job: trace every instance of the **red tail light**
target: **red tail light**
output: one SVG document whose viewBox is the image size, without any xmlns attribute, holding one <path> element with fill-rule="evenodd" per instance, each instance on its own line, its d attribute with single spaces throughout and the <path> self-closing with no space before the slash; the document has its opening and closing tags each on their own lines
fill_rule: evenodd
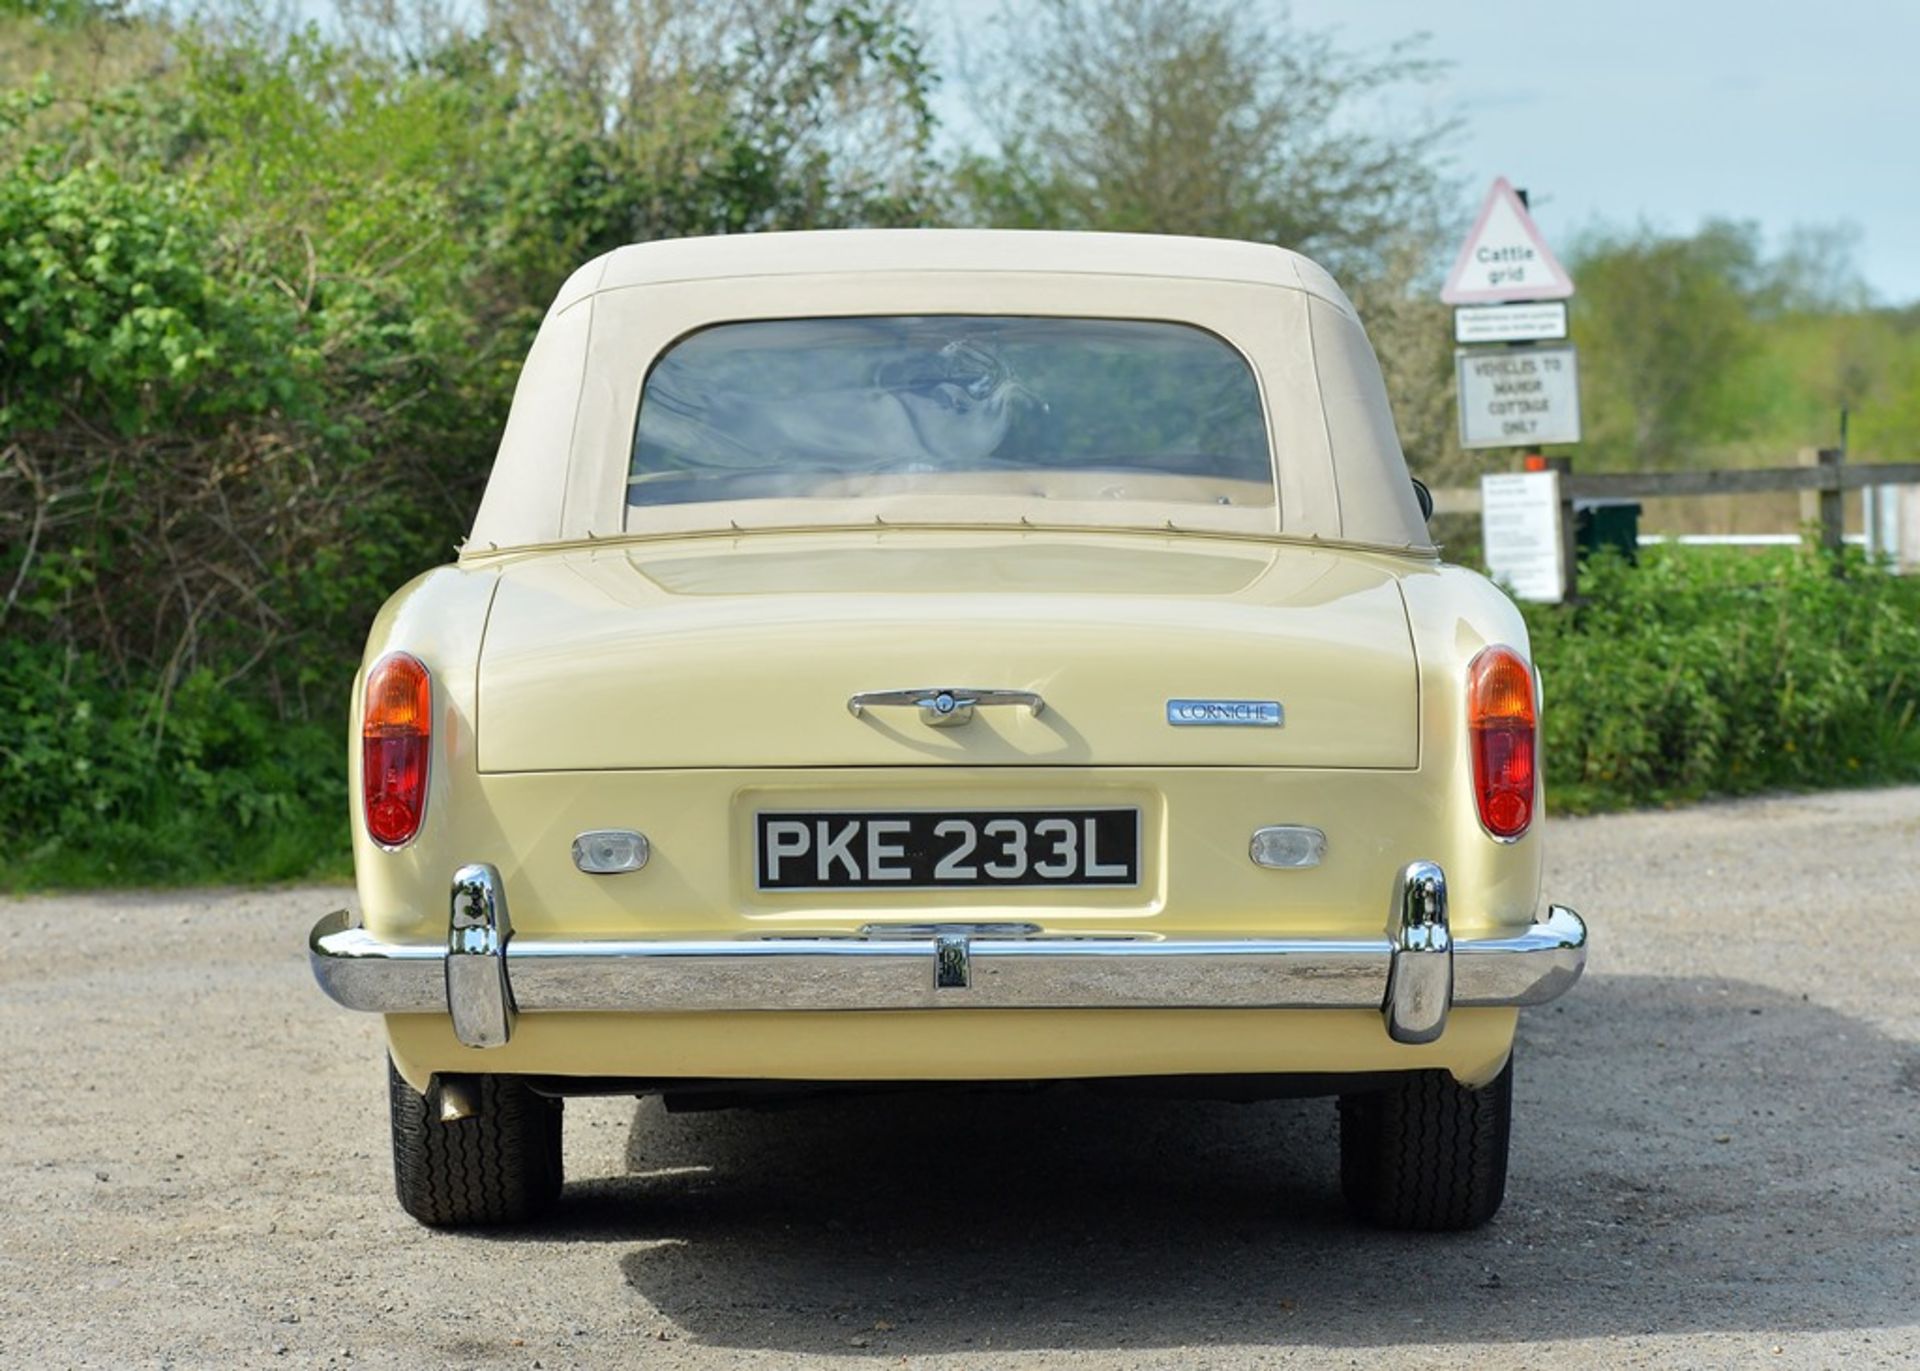
<svg viewBox="0 0 1920 1371">
<path fill-rule="evenodd" d="M 1480 820 L 1487 831 L 1498 839 L 1513 840 L 1525 833 L 1533 819 L 1536 791 L 1536 748 L 1537 726 L 1533 677 L 1526 662 L 1510 647 L 1494 646 L 1482 650 L 1470 665 L 1468 675 L 1468 716 L 1476 798 Z"/>
<path fill-rule="evenodd" d="M 367 677 L 362 726 L 362 782 L 365 823 L 370 836 L 386 847 L 398 847 L 410 841 L 418 831 L 426 799 L 431 733 L 431 680 L 425 665 L 408 653 L 396 652 L 379 659 Z"/>
</svg>

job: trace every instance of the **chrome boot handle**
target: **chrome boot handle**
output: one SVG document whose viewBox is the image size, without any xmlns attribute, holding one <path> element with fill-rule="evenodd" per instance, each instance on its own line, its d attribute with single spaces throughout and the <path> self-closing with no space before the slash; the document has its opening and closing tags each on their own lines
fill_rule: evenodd
<svg viewBox="0 0 1920 1371">
<path fill-rule="evenodd" d="M 871 707 L 914 707 L 919 709 L 922 723 L 935 727 L 952 727 L 970 723 L 975 707 L 1008 706 L 1025 706 L 1032 717 L 1038 717 L 1045 709 L 1044 699 L 1033 691 L 987 688 L 928 687 L 855 693 L 848 701 L 849 712 L 858 717 Z"/>
</svg>

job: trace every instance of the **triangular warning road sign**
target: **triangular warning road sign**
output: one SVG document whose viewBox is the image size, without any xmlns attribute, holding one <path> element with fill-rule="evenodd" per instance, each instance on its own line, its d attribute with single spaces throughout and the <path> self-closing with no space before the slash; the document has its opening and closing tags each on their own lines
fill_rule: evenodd
<svg viewBox="0 0 1920 1371">
<path fill-rule="evenodd" d="M 1451 305 L 1566 298 L 1574 293 L 1574 285 L 1551 251 L 1510 183 L 1503 177 L 1495 180 L 1442 290 L 1441 300 Z"/>
</svg>

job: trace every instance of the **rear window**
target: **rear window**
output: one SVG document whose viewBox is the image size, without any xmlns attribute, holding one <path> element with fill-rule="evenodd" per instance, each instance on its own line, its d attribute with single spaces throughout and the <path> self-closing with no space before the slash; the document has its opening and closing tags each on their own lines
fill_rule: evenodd
<svg viewBox="0 0 1920 1371">
<path fill-rule="evenodd" d="M 684 337 L 657 360 L 643 386 L 628 484 L 629 526 L 661 507 L 764 502 L 780 510 L 728 512 L 741 522 L 951 521 L 1145 522 L 1157 505 L 1264 508 L 1272 518 L 1274 476 L 1259 388 L 1246 359 L 1218 336 L 1188 325 L 1146 321 L 947 315 L 755 321 L 714 326 Z"/>
</svg>

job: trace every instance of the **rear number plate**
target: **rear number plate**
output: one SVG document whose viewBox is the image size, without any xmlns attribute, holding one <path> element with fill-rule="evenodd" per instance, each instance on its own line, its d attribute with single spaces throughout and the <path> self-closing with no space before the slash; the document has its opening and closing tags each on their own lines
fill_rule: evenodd
<svg viewBox="0 0 1920 1371">
<path fill-rule="evenodd" d="M 758 888 L 769 890 L 878 887 L 908 889 L 964 887 L 1135 886 L 1139 883 L 1140 816 L 1137 808 L 1057 810 L 818 812 L 759 812 L 756 818 Z"/>
</svg>

